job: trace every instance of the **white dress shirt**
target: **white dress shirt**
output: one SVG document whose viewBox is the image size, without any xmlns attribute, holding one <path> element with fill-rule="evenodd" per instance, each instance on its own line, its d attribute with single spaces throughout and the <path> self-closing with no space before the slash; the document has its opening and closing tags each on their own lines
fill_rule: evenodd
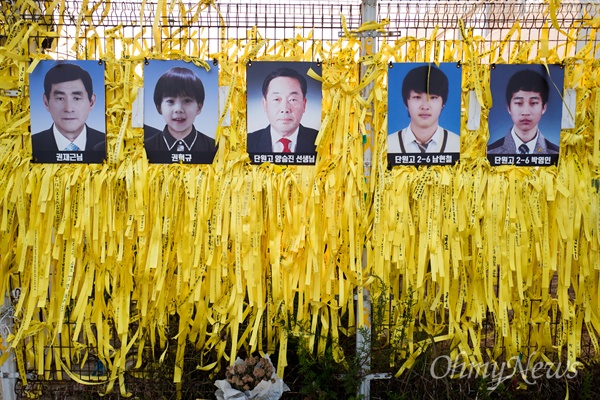
<svg viewBox="0 0 600 400">
<path fill-rule="evenodd" d="M 58 131 L 57 127 L 53 123 L 53 132 L 56 144 L 59 151 L 65 151 L 65 148 L 72 142 L 64 136 Z M 82 131 L 79 135 L 72 143 L 76 145 L 79 149 L 80 152 L 85 150 L 87 135 L 87 129 L 85 124 Z"/>
<path fill-rule="evenodd" d="M 421 153 L 417 140 L 410 127 L 407 127 L 388 136 L 388 154 L 401 153 Z M 447 153 L 458 153 L 460 150 L 460 137 L 456 134 L 450 131 L 446 131 L 448 132 L 444 149 L 442 148 L 444 137 L 444 128 L 438 126 L 436 131 L 428 143 L 426 153 L 438 153 L 442 152 Z M 402 151 L 402 147 L 400 144 L 399 137 L 400 137 L 404 146 L 404 151 Z"/>
<path fill-rule="evenodd" d="M 294 132 L 294 133 L 288 136 L 283 136 L 275 132 L 271 126 L 270 133 L 272 144 L 272 151 L 275 153 L 279 153 L 283 152 L 284 146 L 279 140 L 283 138 L 290 140 L 289 146 L 288 146 L 291 152 L 295 152 L 298 136 L 299 130 L 299 126 Z"/>
</svg>

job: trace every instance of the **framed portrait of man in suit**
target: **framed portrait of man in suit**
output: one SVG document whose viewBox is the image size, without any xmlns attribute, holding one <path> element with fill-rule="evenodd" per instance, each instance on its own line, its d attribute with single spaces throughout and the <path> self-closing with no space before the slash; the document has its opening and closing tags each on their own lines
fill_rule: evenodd
<svg viewBox="0 0 600 400">
<path fill-rule="evenodd" d="M 321 124 L 321 107 L 322 89 L 321 82 L 311 77 L 309 69 L 320 76 L 322 71 L 320 63 L 312 62 L 252 62 L 247 65 L 246 71 L 247 93 L 247 151 L 253 164 L 268 162 L 279 164 L 316 164 L 316 140 Z"/>
<path fill-rule="evenodd" d="M 487 156 L 491 165 L 547 166 L 557 164 L 559 152 L 562 112 L 562 92 L 564 88 L 564 70 L 558 65 L 524 64 L 499 64 L 491 66 L 490 77 L 490 87 L 493 103 L 488 116 L 489 138 L 487 146 Z"/>
<path fill-rule="evenodd" d="M 387 142 L 389 166 L 404 165 L 447 165 L 456 163 L 460 156 L 461 93 L 462 67 L 454 63 L 392 63 L 388 71 L 388 131 Z"/>
<path fill-rule="evenodd" d="M 67 61 L 41 60 L 29 76 L 31 116 L 31 138 L 33 161 L 43 163 L 102 163 L 106 156 L 106 123 L 105 98 L 104 62 L 95 60 L 79 60 Z"/>
<path fill-rule="evenodd" d="M 218 124 L 219 110 L 218 66 L 214 65 L 212 61 L 207 62 L 208 70 L 193 63 L 180 60 L 148 60 L 144 66 L 144 145 L 149 163 L 177 163 L 208 164 L 212 163 L 217 150 L 215 139 Z"/>
</svg>

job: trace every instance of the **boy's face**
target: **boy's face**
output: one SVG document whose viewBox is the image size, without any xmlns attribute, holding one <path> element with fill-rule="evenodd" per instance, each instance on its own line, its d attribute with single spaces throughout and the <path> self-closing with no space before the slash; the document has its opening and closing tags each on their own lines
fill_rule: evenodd
<svg viewBox="0 0 600 400">
<path fill-rule="evenodd" d="M 202 104 L 198 104 L 195 98 L 187 96 L 178 96 L 176 97 L 164 97 L 161 102 L 159 112 L 163 117 L 170 133 L 175 137 L 182 138 L 191 132 L 193 124 L 197 115 L 199 115 L 202 109 Z"/>
<path fill-rule="evenodd" d="M 548 104 L 543 104 L 541 96 L 539 92 L 523 91 L 522 90 L 513 94 L 510 102 L 507 106 L 508 111 L 514 124 L 517 134 L 521 135 L 521 134 L 525 135 L 529 133 L 533 134 L 537 133 L 538 124 L 546 110 Z"/>
<path fill-rule="evenodd" d="M 417 129 L 421 131 L 428 130 L 437 129 L 439 117 L 444 106 L 442 97 L 436 94 L 418 93 L 412 90 L 411 89 L 407 101 L 407 108 L 411 120 L 410 124 L 413 129 Z"/>
<path fill-rule="evenodd" d="M 95 95 L 91 95 L 91 101 L 81 79 L 76 80 L 52 84 L 49 96 L 43 95 L 43 100 L 46 110 L 50 113 L 55 125 L 59 132 L 68 137 L 77 137 L 81 132 L 85 124 L 89 114 L 92 110 L 95 102 Z"/>
</svg>

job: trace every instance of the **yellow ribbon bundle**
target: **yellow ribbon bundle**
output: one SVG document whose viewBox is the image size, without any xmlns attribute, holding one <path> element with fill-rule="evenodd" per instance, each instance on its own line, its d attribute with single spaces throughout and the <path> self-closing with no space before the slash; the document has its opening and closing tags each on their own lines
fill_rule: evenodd
<svg viewBox="0 0 600 400">
<path fill-rule="evenodd" d="M 75 27 L 76 45 L 70 49 L 78 58 L 105 60 L 108 156 L 102 165 L 50 165 L 30 163 L 28 74 L 45 56 L 26 46 L 33 37 L 55 37 L 55 47 L 67 28 L 62 18 L 66 2 L 57 0 L 40 10 L 32 2 L 17 1 L 14 9 L 27 10 L 47 20 L 60 15 L 55 33 L 32 21 L 17 18 L 7 26 L 7 38 L 0 49 L 0 90 L 18 89 L 18 97 L 0 96 L 0 272 L 3 292 L 19 286 L 23 292 L 16 302 L 17 326 L 9 341 L 24 380 L 27 369 L 47 377 L 51 366 L 84 383 L 110 382 L 108 392 L 118 380 L 122 395 L 127 395 L 122 372 L 142 366 L 144 345 L 165 347 L 169 338 L 177 338 L 176 359 L 174 382 L 181 382 L 185 346 L 194 346 L 217 359 L 197 360 L 200 368 L 217 371 L 222 359 L 233 361 L 242 347 L 251 352 L 279 350 L 278 374 L 283 377 L 289 335 L 302 336 L 305 344 L 323 354 L 329 338 L 336 344 L 339 336 L 367 323 L 362 294 L 378 278 L 394 295 L 394 312 L 385 316 L 402 374 L 432 342 L 448 341 L 454 358 L 465 353 L 473 364 L 505 352 L 506 358 L 536 349 L 545 361 L 549 352 L 565 352 L 572 366 L 578 358 L 584 330 L 596 349 L 599 327 L 599 190 L 591 184 L 600 166 L 600 99 L 593 51 L 580 50 L 575 64 L 566 63 L 566 87 L 577 89 L 576 129 L 564 131 L 559 166 L 544 168 L 490 167 L 485 157 L 487 111 L 491 105 L 488 70 L 481 62 L 557 62 L 563 49 L 550 47 L 547 38 L 537 43 L 520 40 L 518 23 L 504 41 L 487 43 L 461 24 L 462 40 L 438 41 L 436 32 L 429 38 L 404 37 L 361 59 L 359 40 L 350 36 L 330 43 L 300 36 L 272 43 L 256 30 L 248 31 L 249 40 L 226 39 L 222 30 L 219 53 L 212 51 L 195 26 L 201 13 L 220 13 L 212 2 L 202 2 L 187 11 L 181 2 L 158 1 L 152 27 L 140 26 L 132 39 L 120 25 L 100 32 L 98 25 L 110 14 L 111 2 L 85 1 Z M 483 110 L 481 127 L 475 131 L 461 130 L 461 163 L 454 166 L 386 169 L 387 97 L 386 72 L 389 60 L 463 63 L 463 103 L 468 107 L 468 91 L 474 91 Z M 142 129 L 133 128 L 131 107 L 143 82 L 141 64 L 150 58 L 181 59 L 212 69 L 204 60 L 218 60 L 221 86 L 229 88 L 217 136 L 219 150 L 212 165 L 154 165 L 145 160 Z M 245 65 L 248 60 L 318 60 L 323 63 L 323 93 L 323 122 L 317 141 L 319 157 L 315 166 L 250 165 L 246 152 Z M 71 371 L 88 359 L 90 347 L 107 368 L 106 376 L 79 376 Z M 184 28 L 169 30 L 167 16 L 176 14 L 187 20 Z M 166 331 L 172 315 L 178 315 L 179 332 Z M 370 168 L 364 169 L 364 142 L 373 156 Z M 345 354 L 337 347 L 333 355 L 342 362 Z M 553 318 L 560 318 L 559 332 L 553 332 Z M 495 337 L 482 327 L 493 323 Z M 373 87 L 366 99 L 360 91 Z M 102 9 L 100 22 L 91 18 Z M 367 67 L 359 78 L 359 64 Z M 505 48 L 515 40 L 522 45 Z"/>
</svg>

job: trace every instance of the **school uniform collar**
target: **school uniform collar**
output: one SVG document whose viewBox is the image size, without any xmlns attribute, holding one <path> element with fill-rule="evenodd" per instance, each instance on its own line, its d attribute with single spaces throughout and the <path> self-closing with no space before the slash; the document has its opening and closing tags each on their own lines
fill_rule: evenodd
<svg viewBox="0 0 600 400">
<path fill-rule="evenodd" d="M 182 139 L 175 139 L 169 132 L 167 127 L 164 128 L 163 133 L 163 139 L 169 151 L 190 151 L 194 145 L 197 139 L 198 133 L 194 126 L 192 126 L 192 130 L 187 136 Z"/>
<path fill-rule="evenodd" d="M 438 125 L 436 131 L 428 141 L 427 152 L 432 153 L 444 152 L 446 145 L 448 133 L 446 129 L 442 128 Z M 418 146 L 416 137 L 410 128 L 410 125 L 400 132 L 399 138 L 400 140 L 400 145 L 403 153 L 419 153 L 421 152 Z"/>
<path fill-rule="evenodd" d="M 538 138 L 540 133 L 539 128 L 536 132 L 536 134 L 533 139 L 526 143 L 521 140 L 518 136 L 515 131 L 514 126 L 511 130 L 511 135 L 515 144 L 515 148 L 518 150 L 521 145 L 524 144 L 528 147 L 529 151 L 528 154 L 533 154 L 535 149 Z"/>
</svg>

